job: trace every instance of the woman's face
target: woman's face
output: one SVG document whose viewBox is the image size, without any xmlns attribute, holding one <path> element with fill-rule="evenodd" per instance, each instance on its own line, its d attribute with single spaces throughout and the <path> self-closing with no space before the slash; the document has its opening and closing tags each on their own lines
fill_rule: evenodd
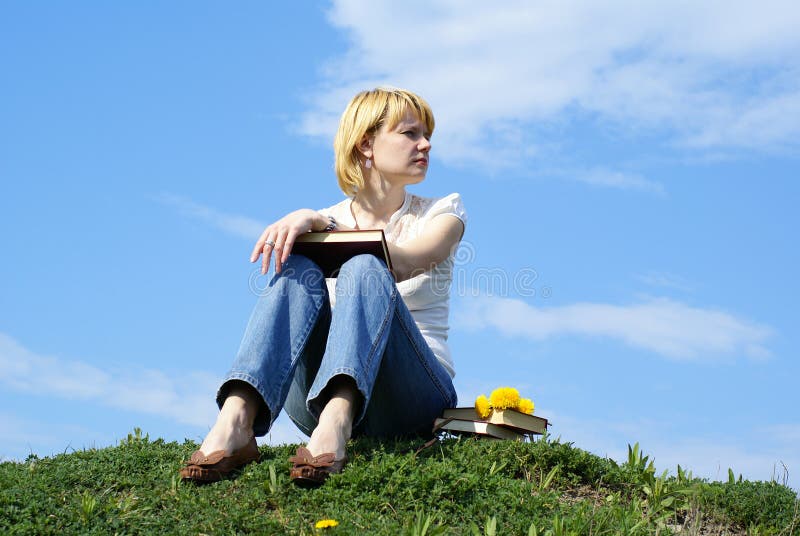
<svg viewBox="0 0 800 536">
<path fill-rule="evenodd" d="M 393 127 L 389 128 L 385 125 L 379 129 L 374 138 L 372 145 L 372 158 L 374 168 L 385 178 L 396 184 L 413 184 L 423 181 L 427 172 L 431 145 L 426 127 L 412 112 L 408 111 L 399 123 Z"/>
</svg>

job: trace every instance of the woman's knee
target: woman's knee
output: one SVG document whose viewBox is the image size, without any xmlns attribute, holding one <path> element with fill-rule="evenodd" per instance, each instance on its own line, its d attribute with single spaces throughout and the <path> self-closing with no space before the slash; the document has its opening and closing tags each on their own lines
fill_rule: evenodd
<svg viewBox="0 0 800 536">
<path fill-rule="evenodd" d="M 343 264 L 337 278 L 337 296 L 342 292 L 349 293 L 361 289 L 369 293 L 381 290 L 390 291 L 394 283 L 393 279 L 385 263 L 373 255 L 369 254 L 361 254 L 353 257 Z"/>
<path fill-rule="evenodd" d="M 375 256 L 370 254 L 358 254 L 342 264 L 338 277 L 348 277 L 352 276 L 356 279 L 369 279 L 371 276 L 378 280 L 383 279 L 392 280 L 391 276 L 386 265 L 382 260 Z"/>
<path fill-rule="evenodd" d="M 297 254 L 291 254 L 283 265 L 282 274 L 288 270 L 290 271 L 285 274 L 286 275 L 298 276 L 307 278 L 312 276 L 316 279 L 324 279 L 324 277 L 321 269 L 316 263 L 306 256 Z"/>
<path fill-rule="evenodd" d="M 320 290 L 325 287 L 325 279 L 321 268 L 306 256 L 293 254 L 288 257 L 287 261 L 284 265 L 280 274 L 275 274 L 270 283 L 270 287 L 277 285 L 288 285 L 299 284 L 300 287 L 308 289 L 316 289 Z"/>
</svg>

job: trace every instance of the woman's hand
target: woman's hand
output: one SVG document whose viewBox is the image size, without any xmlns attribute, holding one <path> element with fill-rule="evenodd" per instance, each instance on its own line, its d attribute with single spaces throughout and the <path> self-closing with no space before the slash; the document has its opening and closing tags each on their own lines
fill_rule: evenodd
<svg viewBox="0 0 800 536">
<path fill-rule="evenodd" d="M 275 272 L 280 274 L 282 264 L 286 262 L 296 237 L 300 234 L 313 230 L 323 230 L 327 225 L 329 221 L 316 211 L 309 209 L 301 209 L 290 213 L 267 227 L 263 232 L 256 243 L 250 258 L 250 262 L 256 262 L 261 254 L 263 253 L 261 274 L 267 274 L 272 254 L 275 253 Z"/>
</svg>

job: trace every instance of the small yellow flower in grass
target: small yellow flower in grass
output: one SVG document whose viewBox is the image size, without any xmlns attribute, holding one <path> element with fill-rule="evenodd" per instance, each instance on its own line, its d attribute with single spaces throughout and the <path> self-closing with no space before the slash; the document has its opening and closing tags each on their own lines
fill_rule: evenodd
<svg viewBox="0 0 800 536">
<path fill-rule="evenodd" d="M 324 529 L 336 527 L 340 523 L 334 519 L 324 519 L 319 521 L 315 525 L 315 529 Z"/>
<path fill-rule="evenodd" d="M 532 400 L 525 398 L 521 398 L 518 402 L 516 409 L 522 413 L 529 414 L 533 414 L 534 408 L 534 404 Z"/>
<path fill-rule="evenodd" d="M 480 395 L 475 402 L 475 408 L 476 412 L 481 419 L 487 419 L 491 413 L 491 409 L 489 401 L 485 395 Z"/>
<path fill-rule="evenodd" d="M 493 409 L 499 409 L 516 408 L 520 397 L 518 390 L 510 387 L 501 387 L 494 390 L 488 398 Z"/>
</svg>

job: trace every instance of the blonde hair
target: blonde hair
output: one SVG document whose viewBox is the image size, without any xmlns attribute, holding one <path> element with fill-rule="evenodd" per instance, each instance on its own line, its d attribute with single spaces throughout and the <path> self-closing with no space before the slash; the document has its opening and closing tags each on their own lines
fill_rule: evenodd
<svg viewBox="0 0 800 536">
<path fill-rule="evenodd" d="M 426 127 L 428 137 L 433 134 L 435 123 L 432 111 L 427 102 L 419 96 L 407 90 L 384 87 L 358 93 L 350 102 L 341 116 L 337 133 L 334 140 L 335 168 L 339 186 L 346 195 L 353 197 L 365 184 L 360 162 L 361 153 L 357 148 L 365 135 L 372 135 L 385 125 L 392 129 L 402 120 L 407 111 L 411 111 Z"/>
</svg>

